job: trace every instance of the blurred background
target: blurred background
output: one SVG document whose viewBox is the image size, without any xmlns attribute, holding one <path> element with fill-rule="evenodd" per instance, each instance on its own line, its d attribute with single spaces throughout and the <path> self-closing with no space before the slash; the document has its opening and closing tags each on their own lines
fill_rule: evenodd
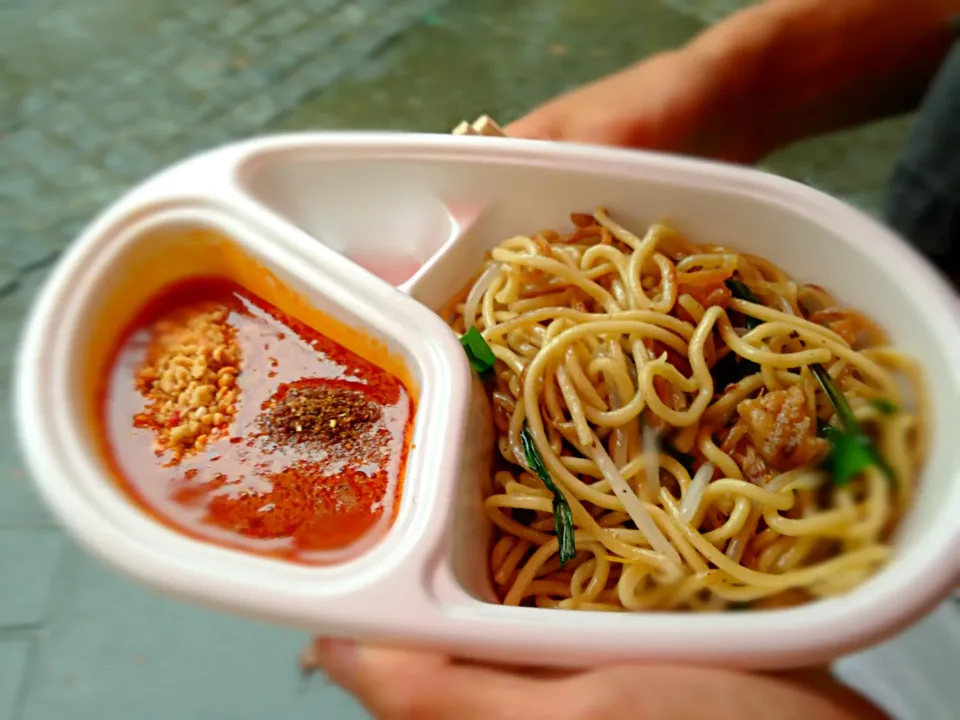
<svg viewBox="0 0 960 720">
<path fill-rule="evenodd" d="M 12 363 L 21 322 L 44 275 L 81 227 L 128 186 L 183 156 L 232 140 L 275 131 L 352 128 L 447 132 L 459 121 L 486 113 L 505 123 L 552 96 L 663 49 L 674 47 L 750 0 L 0 0 L 0 443 L 0 720 L 102 720 L 363 718 L 362 710 L 319 677 L 301 681 L 295 664 L 304 636 L 186 606 L 147 592 L 108 572 L 64 539 L 35 497 L 16 450 L 9 409 Z M 960 702 L 954 687 L 960 640 L 960 610 L 947 606 L 899 640 L 839 664 L 838 673 L 902 718 L 954 718 Z M 763 163 L 768 170 L 804 181 L 872 212 L 910 123 L 904 118 L 794 146 Z"/>
</svg>

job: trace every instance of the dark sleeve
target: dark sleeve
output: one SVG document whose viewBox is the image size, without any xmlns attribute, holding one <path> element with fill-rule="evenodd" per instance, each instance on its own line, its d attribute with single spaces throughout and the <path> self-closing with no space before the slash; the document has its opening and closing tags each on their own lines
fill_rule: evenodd
<svg viewBox="0 0 960 720">
<path fill-rule="evenodd" d="M 886 222 L 945 271 L 953 273 L 960 265 L 960 42 L 957 42 L 928 92 L 910 135 L 907 147 L 891 178 L 884 201 L 884 214 Z"/>
</svg>

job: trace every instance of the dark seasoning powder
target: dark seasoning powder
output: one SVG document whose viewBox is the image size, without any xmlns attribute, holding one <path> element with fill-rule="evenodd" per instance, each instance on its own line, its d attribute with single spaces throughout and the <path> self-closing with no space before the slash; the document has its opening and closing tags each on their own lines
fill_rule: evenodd
<svg viewBox="0 0 960 720">
<path fill-rule="evenodd" d="M 362 393 L 338 383 L 331 382 L 323 385 L 313 384 L 299 384 L 288 387 L 283 395 L 267 401 L 261 425 L 265 433 L 279 443 L 321 441 L 325 443 L 335 443 L 347 451 L 353 450 L 356 442 L 371 429 L 374 422 L 380 419 L 382 413 L 380 408 Z"/>
</svg>

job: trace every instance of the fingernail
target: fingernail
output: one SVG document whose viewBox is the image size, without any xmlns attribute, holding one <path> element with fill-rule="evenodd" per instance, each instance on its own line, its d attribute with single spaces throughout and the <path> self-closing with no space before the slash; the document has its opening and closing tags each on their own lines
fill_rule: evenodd
<svg viewBox="0 0 960 720">
<path fill-rule="evenodd" d="M 333 682 L 346 689 L 352 688 L 357 666 L 358 651 L 356 643 L 347 640 L 328 638 L 321 638 L 316 641 L 315 647 L 319 656 L 319 663 Z"/>
</svg>

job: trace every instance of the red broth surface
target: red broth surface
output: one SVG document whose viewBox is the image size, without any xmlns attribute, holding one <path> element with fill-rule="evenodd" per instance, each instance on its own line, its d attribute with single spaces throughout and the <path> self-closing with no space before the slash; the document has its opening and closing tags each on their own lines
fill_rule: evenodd
<svg viewBox="0 0 960 720">
<path fill-rule="evenodd" d="M 413 400 L 399 379 L 226 280 L 202 278 L 169 287 L 150 303 L 121 338 L 110 365 L 102 406 L 108 453 L 122 488 L 151 514 L 180 531 L 214 543 L 304 563 L 329 563 L 356 549 L 359 540 L 371 540 L 385 531 L 394 517 L 409 446 L 414 414 Z M 241 369 L 236 376 L 236 413 L 225 434 L 181 458 L 155 447 L 158 430 L 134 421 L 149 405 L 137 385 L 137 377 L 146 360 L 149 342 L 158 320 L 197 305 L 228 308 L 227 323 L 235 329 Z M 273 406 L 293 391 L 303 392 L 306 387 L 363 398 L 371 419 L 363 436 L 352 442 L 323 437 L 279 436 L 263 423 Z"/>
</svg>

